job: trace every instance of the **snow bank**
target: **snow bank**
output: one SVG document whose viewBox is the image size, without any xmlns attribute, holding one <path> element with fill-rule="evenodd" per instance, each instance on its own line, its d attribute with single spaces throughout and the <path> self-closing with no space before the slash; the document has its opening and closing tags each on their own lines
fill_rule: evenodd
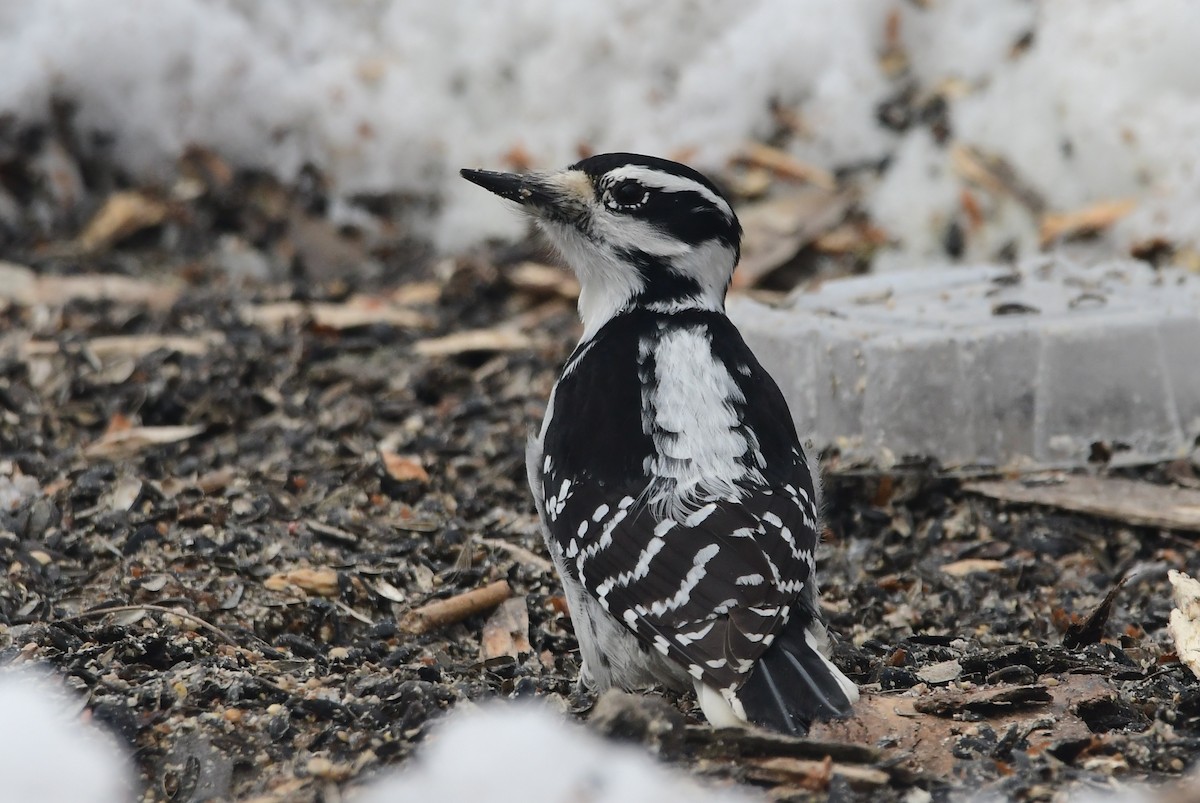
<svg viewBox="0 0 1200 803">
<path fill-rule="evenodd" d="M 355 803 L 397 803 L 401 801 L 460 801 L 487 800 L 496 803 L 572 803 L 585 800 L 591 803 L 748 803 L 757 799 L 731 789 L 705 789 L 682 774 L 657 764 L 642 749 L 610 743 L 536 705 L 498 704 L 476 711 L 454 714 L 431 738 L 416 760 L 371 786 Z"/>
<path fill-rule="evenodd" d="M 109 734 L 80 719 L 81 705 L 48 679 L 34 674 L 9 670 L 0 673 L 0 793 L 6 800 L 45 803 L 122 803 L 133 799 L 128 761 Z"/>
<path fill-rule="evenodd" d="M 911 82 L 920 95 L 946 88 L 953 139 L 1004 158 L 1052 209 L 1070 209 L 1095 200 L 1132 196 L 1140 205 L 1113 234 L 1115 248 L 1157 235 L 1195 247 L 1200 240 L 1200 73 L 1190 67 L 1200 8 L 1193 0 L 1096 0 L 1090 3 L 1037 3 L 1025 0 L 724 0 L 720 2 L 543 0 L 428 2 L 420 0 L 297 0 L 282 4 L 246 0 L 38 0 L 0 0 L 0 111 L 42 117 L 53 94 L 75 99 L 85 126 L 116 132 L 118 158 L 143 175 L 160 173 L 189 142 L 211 146 L 242 164 L 267 167 L 288 178 L 309 160 L 327 169 L 344 192 L 397 191 L 441 199 L 430 233 L 446 248 L 525 230 L 522 219 L 456 178 L 461 165 L 563 165 L 587 150 L 629 149 L 684 156 L 704 167 L 719 166 L 748 139 L 768 137 L 779 128 L 771 105 L 793 112 L 802 129 L 787 145 L 794 155 L 831 169 L 894 157 L 881 183 L 866 188 L 867 209 L 899 244 L 891 262 L 906 265 L 940 253 L 946 223 L 958 216 L 963 180 L 924 126 L 897 133 L 879 125 L 877 107 Z M 1026 252 L 1036 247 L 1036 220 L 1009 197 L 984 197 L 996 220 L 967 240 L 967 259 L 985 258 L 1010 241 Z M 890 47 L 906 54 L 909 73 L 889 71 L 880 56 Z"/>
<path fill-rule="evenodd" d="M 1193 67 L 1196 34 L 1200 29 L 1200 5 L 1191 0 L 1161 0 L 1150 4 L 1127 0 L 1039 4 L 966 0 L 941 4 L 947 11 L 906 27 L 917 73 L 930 85 L 941 75 L 981 82 L 950 106 L 955 139 L 1005 160 L 1025 184 L 1042 197 L 1048 210 L 1071 210 L 1102 200 L 1136 199 L 1136 211 L 1115 225 L 1112 243 L 1117 250 L 1157 237 L 1195 249 L 1200 242 L 1200 75 Z M 871 211 L 884 228 L 907 235 L 923 222 L 934 231 L 957 212 L 958 192 L 968 184 L 955 175 L 948 149 L 931 149 L 916 131 L 898 148 L 896 164 L 874 196 Z M 1036 249 L 1037 231 L 1030 216 L 1017 213 L 1015 198 L 985 196 L 986 202 L 1009 207 L 1001 212 L 1002 222 L 975 243 L 965 257 L 984 260 L 1010 239 L 1025 253 Z M 1023 28 L 1022 13 L 1032 24 L 1032 43 L 1025 54 L 1011 58 L 993 47 Z M 920 262 L 931 253 L 928 233 L 905 244 L 908 261 Z M 964 66 L 956 72 L 951 59 L 920 57 L 927 52 L 956 55 Z M 905 20 L 916 22 L 923 15 L 912 11 Z"/>
</svg>

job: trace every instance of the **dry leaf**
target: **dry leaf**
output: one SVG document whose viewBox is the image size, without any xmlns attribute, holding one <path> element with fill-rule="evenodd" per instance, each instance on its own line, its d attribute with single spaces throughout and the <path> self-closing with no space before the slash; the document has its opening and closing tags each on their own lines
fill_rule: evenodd
<svg viewBox="0 0 1200 803">
<path fill-rule="evenodd" d="M 1045 202 L 1041 195 L 1018 176 L 1015 169 L 1003 158 L 982 152 L 972 147 L 960 143 L 952 146 L 950 152 L 952 169 L 965 181 L 980 187 L 990 193 L 999 196 L 1006 195 L 1015 199 L 1035 215 L 1040 215 L 1045 209 Z"/>
<path fill-rule="evenodd" d="M 751 143 L 736 157 L 739 162 L 767 169 L 784 178 L 810 183 L 823 189 L 832 190 L 836 188 L 836 180 L 833 174 L 822 168 L 801 161 L 782 150 L 759 143 Z"/>
<path fill-rule="evenodd" d="M 485 661 L 505 656 L 509 656 L 517 660 L 531 652 L 531 647 L 528 634 L 529 624 L 527 602 L 524 596 L 510 598 L 504 602 L 490 615 L 483 628 L 481 646 L 481 660 Z"/>
<path fill-rule="evenodd" d="M 326 597 L 336 597 L 339 592 L 337 572 L 333 568 L 322 567 L 320 568 L 301 568 L 286 572 L 274 574 L 264 581 L 264 587 L 272 591 L 284 591 L 294 586 L 308 593 Z"/>
<path fill-rule="evenodd" d="M 409 456 L 399 455 L 386 449 L 380 449 L 379 454 L 385 470 L 392 479 L 398 482 L 416 481 L 423 484 L 428 482 L 430 478 L 427 472 L 417 459 Z"/>
<path fill-rule="evenodd" d="M 578 281 L 568 272 L 562 269 L 534 262 L 526 261 L 504 271 L 505 276 L 516 289 L 538 296 L 551 296 L 555 295 L 568 299 L 578 298 L 580 287 Z"/>
<path fill-rule="evenodd" d="M 104 274 L 69 276 L 38 275 L 27 267 L 13 263 L 0 261 L 0 299 L 6 299 L 20 306 L 61 306 L 72 300 L 111 300 L 132 304 L 143 304 L 155 309 L 163 309 L 171 306 L 180 297 L 181 285 L 177 282 L 149 281 L 123 276 Z"/>
<path fill-rule="evenodd" d="M 853 222 L 843 224 L 821 235 L 815 240 L 814 245 L 820 251 L 832 254 L 862 253 L 879 247 L 887 242 L 887 235 L 879 229 L 863 222 Z"/>
<path fill-rule="evenodd" d="M 1084 208 L 1064 213 L 1047 213 L 1041 218 L 1040 233 L 1040 240 L 1043 247 L 1054 241 L 1062 238 L 1101 231 L 1128 214 L 1136 207 L 1136 202 L 1131 199 L 1102 201 Z"/>
<path fill-rule="evenodd" d="M 428 328 L 430 321 L 427 316 L 412 310 L 399 307 L 383 299 L 355 295 L 342 304 L 324 303 L 279 302 L 261 305 L 247 305 L 241 308 L 241 316 L 250 324 L 276 331 L 282 330 L 288 323 L 311 320 L 315 326 L 338 331 L 374 325 L 387 325 L 399 328 Z"/>
<path fill-rule="evenodd" d="M 851 719 L 815 722 L 807 738 L 872 746 L 885 740 L 892 745 L 893 755 L 903 757 L 895 766 L 940 777 L 950 777 L 956 760 L 946 744 L 962 732 L 964 722 L 918 711 L 915 706 L 925 700 L 955 701 L 965 710 L 982 703 L 987 724 L 998 733 L 1002 733 L 1011 725 L 1030 729 L 1032 743 L 1034 731 L 1048 730 L 1050 726 L 1037 727 L 1040 720 L 1055 722 L 1051 733 L 1056 741 L 1091 738 L 1091 731 L 1076 713 L 1078 702 L 1112 695 L 1113 687 L 1107 679 L 1096 675 L 1068 675 L 1056 685 L 1045 690 L 1050 698 L 1050 703 L 1026 706 L 998 705 L 988 708 L 986 701 L 1013 687 L 990 687 L 971 690 L 930 692 L 916 697 L 863 692 Z"/>
<path fill-rule="evenodd" d="M 960 577 L 975 573 L 999 571 L 1004 568 L 1004 562 L 992 559 L 968 558 L 946 564 L 941 567 L 942 572 L 951 576 Z"/>
<path fill-rule="evenodd" d="M 121 413 L 114 413 L 110 418 L 104 434 L 107 435 L 127 431 L 131 429 L 135 426 L 133 420 Z"/>
<path fill-rule="evenodd" d="M 178 442 L 194 437 L 204 431 L 203 425 L 183 426 L 161 426 L 114 428 L 110 422 L 110 429 L 96 441 L 84 448 L 84 455 L 91 458 L 117 458 L 133 456 L 147 447 Z"/>
<path fill-rule="evenodd" d="M 418 355 L 429 357 L 442 356 L 451 356 L 479 351 L 483 353 L 521 350 L 531 348 L 533 343 L 527 335 L 515 330 L 502 328 L 463 331 L 440 337 L 427 339 L 416 343 L 413 348 Z"/>
<path fill-rule="evenodd" d="M 843 221 L 850 205 L 850 196 L 845 193 L 832 193 L 818 189 L 808 188 L 788 193 L 775 198 L 747 205 L 739 210 L 739 218 L 744 230 L 741 257 L 733 282 L 735 287 L 751 287 L 779 267 L 795 258 L 801 249 Z"/>
<path fill-rule="evenodd" d="M 441 297 L 442 287 L 438 282 L 432 281 L 425 282 L 414 282 L 399 286 L 390 293 L 389 298 L 394 304 L 405 306 L 427 305 L 437 303 Z"/>
<path fill-rule="evenodd" d="M 746 760 L 748 777 L 758 780 L 811 792 L 826 790 L 835 776 L 842 778 L 852 787 L 859 788 L 883 787 L 889 784 L 891 778 L 887 771 L 878 768 L 837 763 L 827 756 L 823 761 L 785 756 L 771 756 L 763 758 L 750 758 Z"/>
<path fill-rule="evenodd" d="M 136 359 L 162 349 L 187 355 L 201 355 L 225 340 L 222 334 L 213 332 L 200 337 L 153 335 L 106 336 L 94 338 L 86 342 L 87 348 L 100 360 L 123 358 Z M 24 354 L 28 357 L 41 357 L 52 356 L 61 350 L 58 341 L 35 340 L 27 343 L 24 348 Z"/>
<path fill-rule="evenodd" d="M 79 244 L 85 250 L 91 252 L 102 250 L 139 231 L 162 223 L 168 213 L 168 206 L 162 202 L 135 191 L 122 191 L 110 196 L 89 223 L 79 238 Z"/>
</svg>

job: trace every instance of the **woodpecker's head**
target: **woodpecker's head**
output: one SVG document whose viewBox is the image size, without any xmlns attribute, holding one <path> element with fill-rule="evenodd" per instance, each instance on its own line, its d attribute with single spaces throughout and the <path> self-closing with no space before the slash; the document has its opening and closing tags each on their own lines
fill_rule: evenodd
<svg viewBox="0 0 1200 803">
<path fill-rule="evenodd" d="M 689 308 L 723 310 L 725 294 L 739 257 L 741 228 L 733 210 L 716 186 L 700 173 L 684 165 L 664 159 L 625 153 L 592 156 L 558 172 L 515 174 L 462 169 L 462 177 L 526 208 L 577 274 L 581 282 L 580 312 L 588 336 L 622 310 L 637 306 L 668 311 Z"/>
</svg>

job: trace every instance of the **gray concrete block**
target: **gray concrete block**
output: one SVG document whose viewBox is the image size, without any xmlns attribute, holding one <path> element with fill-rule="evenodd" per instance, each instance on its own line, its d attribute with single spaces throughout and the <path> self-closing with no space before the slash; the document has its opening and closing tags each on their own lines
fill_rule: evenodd
<svg viewBox="0 0 1200 803">
<path fill-rule="evenodd" d="M 1131 464 L 1187 456 L 1200 434 L 1200 276 L 1128 261 L 1085 267 L 1047 259 L 1015 267 L 989 266 L 889 274 L 829 282 L 812 291 L 794 294 L 781 308 L 772 308 L 743 297 L 730 298 L 729 312 L 764 365 L 775 375 L 791 405 L 799 431 L 819 449 L 836 448 L 847 461 L 889 466 L 898 460 L 933 457 L 946 466 L 1065 467 L 1085 465 L 1098 442 L 1112 450 L 1112 463 Z"/>
</svg>

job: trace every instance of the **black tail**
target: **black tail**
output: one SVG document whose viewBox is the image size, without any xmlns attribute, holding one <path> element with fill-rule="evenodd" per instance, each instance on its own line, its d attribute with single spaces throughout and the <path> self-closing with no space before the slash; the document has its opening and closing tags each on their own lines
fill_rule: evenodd
<svg viewBox="0 0 1200 803">
<path fill-rule="evenodd" d="M 822 627 L 802 605 L 797 605 L 785 630 L 781 632 L 763 655 L 737 695 L 748 720 L 756 725 L 784 733 L 804 735 L 813 721 L 849 716 L 858 697 L 856 686 L 822 654 L 820 646 L 825 637 Z"/>
</svg>

